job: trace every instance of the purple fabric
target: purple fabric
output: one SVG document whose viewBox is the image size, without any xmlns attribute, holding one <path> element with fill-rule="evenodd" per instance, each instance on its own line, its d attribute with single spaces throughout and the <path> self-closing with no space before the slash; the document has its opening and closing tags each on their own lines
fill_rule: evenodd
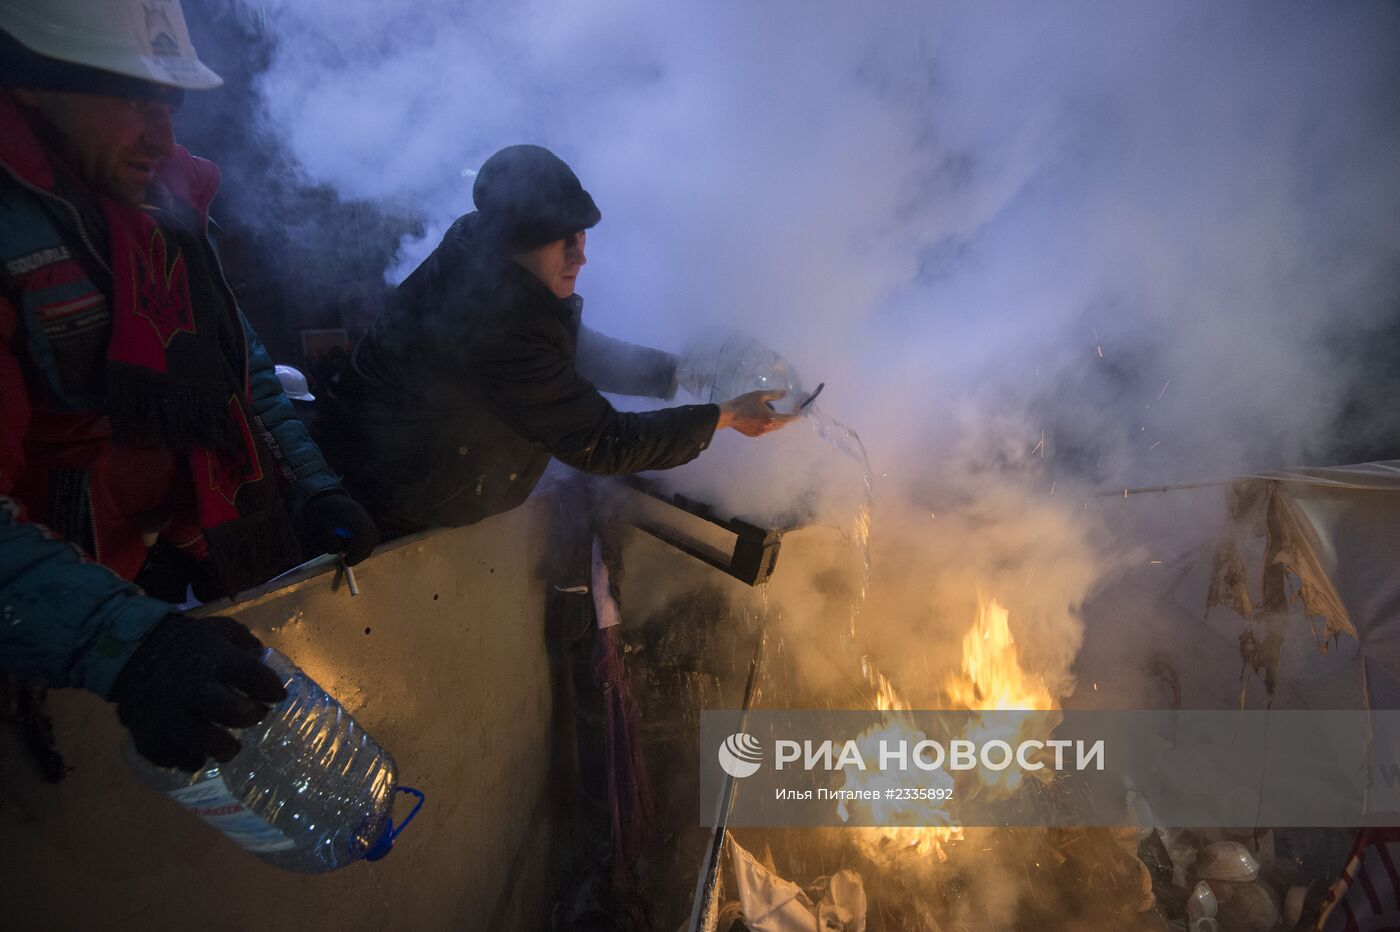
<svg viewBox="0 0 1400 932">
<path fill-rule="evenodd" d="M 597 630 L 593 656 L 593 678 L 603 697 L 606 783 L 612 822 L 612 867 L 614 887 L 620 895 L 632 889 L 632 878 L 629 866 L 643 849 L 654 825 L 654 799 L 648 778 L 640 738 L 640 711 L 630 686 L 619 627 Z"/>
</svg>

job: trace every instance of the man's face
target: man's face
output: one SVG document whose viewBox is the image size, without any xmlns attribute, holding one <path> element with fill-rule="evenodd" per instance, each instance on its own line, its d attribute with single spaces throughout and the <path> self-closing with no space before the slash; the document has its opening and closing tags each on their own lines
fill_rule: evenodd
<svg viewBox="0 0 1400 932">
<path fill-rule="evenodd" d="M 41 91 L 16 91 L 16 97 L 21 103 L 38 111 L 56 133 L 55 141 L 62 153 L 87 183 L 100 192 L 122 202 L 135 205 L 142 203 L 162 161 L 172 153 L 175 142 L 172 125 L 173 108 L 168 104 L 85 94 Z"/>
<path fill-rule="evenodd" d="M 587 260 L 585 255 L 586 231 L 578 231 L 565 238 L 554 241 L 526 252 L 517 253 L 512 256 L 513 260 L 528 270 L 547 287 L 560 300 L 574 295 L 578 273 Z"/>
</svg>

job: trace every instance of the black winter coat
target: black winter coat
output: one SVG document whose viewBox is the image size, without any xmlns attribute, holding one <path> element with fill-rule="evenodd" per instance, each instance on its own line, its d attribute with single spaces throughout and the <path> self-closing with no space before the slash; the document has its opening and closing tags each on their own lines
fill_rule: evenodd
<svg viewBox="0 0 1400 932">
<path fill-rule="evenodd" d="M 717 405 L 690 405 L 638 413 L 618 412 L 598 391 L 670 398 L 675 392 L 675 359 L 668 354 L 618 341 L 580 327 L 581 298 L 558 299 L 527 270 L 476 241 L 474 213 L 453 224 L 436 250 L 398 287 L 388 308 L 356 346 L 349 365 L 336 376 L 315 420 L 316 439 L 333 466 L 345 474 L 347 487 L 390 535 L 424 527 L 466 525 L 519 505 L 527 498 L 552 456 L 590 473 L 619 474 L 674 467 L 688 462 L 709 445 L 720 413 Z"/>
</svg>

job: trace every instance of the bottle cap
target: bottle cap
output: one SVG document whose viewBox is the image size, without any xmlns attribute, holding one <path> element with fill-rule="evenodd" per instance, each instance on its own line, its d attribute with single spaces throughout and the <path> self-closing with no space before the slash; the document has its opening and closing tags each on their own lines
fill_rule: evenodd
<svg viewBox="0 0 1400 932">
<path fill-rule="evenodd" d="M 393 823 L 392 814 L 387 817 L 379 835 L 363 855 L 364 860 L 377 861 L 389 854 L 396 839 L 413 819 L 425 801 L 425 796 L 421 791 L 407 787 L 398 787 L 397 792 L 415 796 L 417 801 L 410 812 L 396 828 Z"/>
</svg>

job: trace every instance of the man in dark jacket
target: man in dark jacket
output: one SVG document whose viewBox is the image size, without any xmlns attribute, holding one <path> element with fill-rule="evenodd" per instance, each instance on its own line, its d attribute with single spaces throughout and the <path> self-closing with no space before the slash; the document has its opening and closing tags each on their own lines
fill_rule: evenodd
<svg viewBox="0 0 1400 932">
<path fill-rule="evenodd" d="M 581 326 L 582 301 L 573 290 L 585 260 L 586 231 L 600 220 L 600 212 L 568 166 L 545 148 L 520 144 L 499 151 L 482 166 L 472 189 L 477 211 L 457 219 L 435 251 L 398 287 L 391 304 L 357 345 L 350 365 L 334 379 L 317 421 L 316 436 L 331 462 L 345 473 L 347 485 L 388 535 L 431 526 L 461 526 L 518 506 L 527 498 L 552 456 L 590 473 L 619 474 L 675 467 L 691 460 L 707 447 L 715 431 L 730 426 L 751 437 L 777 429 L 794 418 L 770 409 L 780 393 L 754 392 L 721 404 L 687 405 L 640 413 L 617 412 L 599 391 L 672 398 L 676 389 L 676 359 L 669 354 L 616 341 Z"/>
<path fill-rule="evenodd" d="M 135 586 L 156 547 L 187 568 L 202 597 L 233 594 L 301 562 L 302 548 L 345 553 L 351 563 L 367 555 L 378 537 L 370 518 L 341 488 L 284 398 L 270 359 L 235 303 L 207 234 L 208 206 L 218 187 L 218 169 L 175 144 L 170 115 L 186 89 L 210 88 L 222 82 L 195 57 L 178 3 L 171 0 L 14 0 L 0 7 L 0 607 L 0 669 L 38 686 L 78 686 L 114 700 L 141 753 L 157 763 L 195 770 L 208 756 L 227 761 L 239 743 L 221 728 L 252 725 L 283 692 L 276 676 L 257 661 L 258 640 L 232 618 L 190 618 Z"/>
</svg>

